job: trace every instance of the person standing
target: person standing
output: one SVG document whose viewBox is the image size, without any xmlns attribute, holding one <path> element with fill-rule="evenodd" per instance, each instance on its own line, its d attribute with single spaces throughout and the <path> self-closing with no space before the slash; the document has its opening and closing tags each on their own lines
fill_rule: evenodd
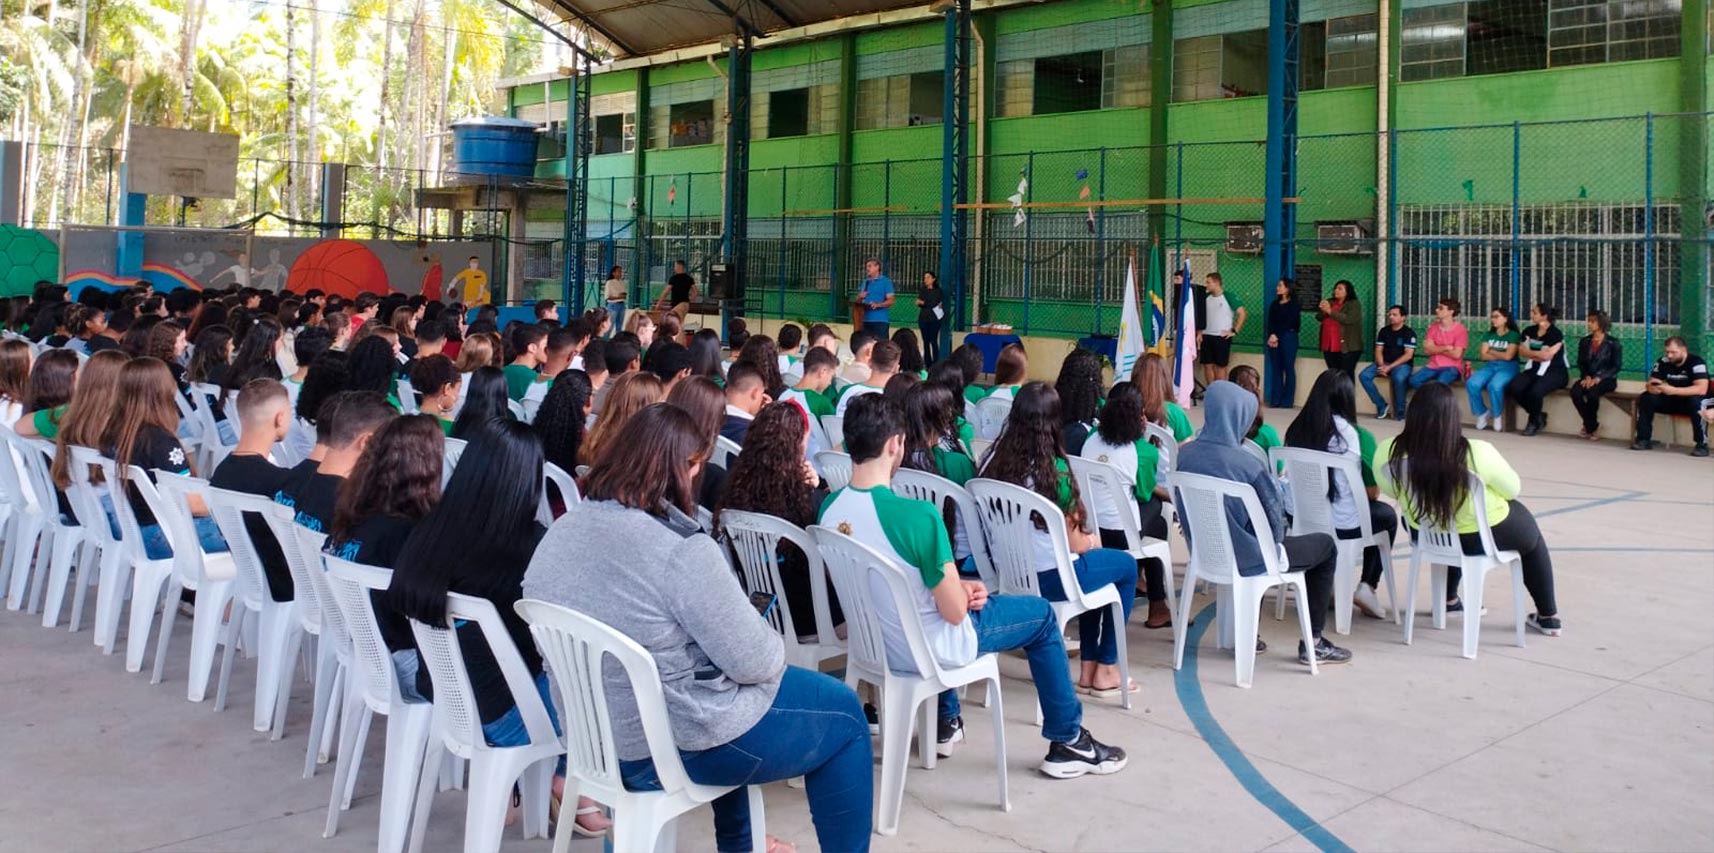
<svg viewBox="0 0 1714 853">
<path fill-rule="evenodd" d="M 858 299 L 863 304 L 862 329 L 873 333 L 878 340 L 887 340 L 890 336 L 890 307 L 895 303 L 895 288 L 890 279 L 882 273 L 879 259 L 869 258 L 865 265 L 865 281 L 863 290 L 859 292 Z"/>
<path fill-rule="evenodd" d="M 1361 307 L 1350 282 L 1342 279 L 1335 283 L 1330 298 L 1321 300 L 1316 314 L 1320 322 L 1320 344 L 1326 365 L 1355 377 L 1355 368 L 1360 358 L 1362 333 Z"/>
<path fill-rule="evenodd" d="M 693 277 L 688 274 L 686 264 L 683 260 L 676 260 L 674 264 L 674 274 L 669 278 L 666 289 L 662 293 L 655 306 L 656 310 L 669 309 L 682 319 L 688 314 L 690 303 L 700 297 L 700 292 Z"/>
<path fill-rule="evenodd" d="M 919 308 L 918 324 L 922 337 L 923 352 L 927 363 L 931 364 L 939 360 L 941 355 L 940 334 L 945 315 L 944 294 L 938 286 L 938 280 L 935 272 L 925 272 L 916 303 Z"/>
<path fill-rule="evenodd" d="M 1291 408 L 1296 402 L 1296 368 L 1301 312 L 1293 293 L 1293 281 L 1282 278 L 1276 285 L 1276 299 L 1268 305 L 1265 322 L 1266 344 L 1264 355 L 1264 380 L 1268 405 L 1277 408 Z"/>
<path fill-rule="evenodd" d="M 1636 439 L 1630 448 L 1634 450 L 1647 450 L 1653 446 L 1652 435 L 1653 418 L 1656 413 L 1689 415 L 1696 445 L 1690 455 L 1697 457 L 1709 456 L 1707 440 L 1707 422 L 1701 414 L 1703 400 L 1710 395 L 1709 369 L 1703 358 L 1689 353 L 1686 340 L 1678 335 L 1666 339 L 1664 356 L 1657 361 L 1648 381 L 1646 392 L 1637 399 Z"/>
<path fill-rule="evenodd" d="M 1591 440 L 1598 440 L 1600 398 L 1616 389 L 1616 379 L 1622 364 L 1622 348 L 1619 341 L 1609 337 L 1610 320 L 1605 312 L 1591 309 L 1586 319 L 1589 334 L 1579 342 L 1578 364 L 1580 379 L 1569 387 L 1569 394 L 1582 419 L 1581 437 Z"/>
<path fill-rule="evenodd" d="M 1360 383 L 1376 407 L 1378 419 L 1385 419 L 1390 414 L 1401 422 L 1405 416 L 1405 404 L 1417 342 L 1415 331 L 1404 324 L 1404 309 L 1402 305 L 1393 305 L 1388 308 L 1386 326 L 1377 332 L 1375 348 L 1374 362 L 1359 375 Z M 1382 373 L 1389 378 L 1393 399 L 1391 410 L 1375 385 L 1375 380 Z"/>
<path fill-rule="evenodd" d="M 1248 314 L 1242 306 L 1234 308 L 1224 296 L 1223 280 L 1218 272 L 1207 275 L 1205 287 L 1207 292 L 1205 307 L 1206 326 L 1197 336 L 1199 352 L 1198 358 L 1203 364 L 1205 380 L 1208 384 L 1226 378 L 1233 337 L 1240 332 Z"/>
<path fill-rule="evenodd" d="M 610 268 L 609 275 L 603 286 L 605 305 L 607 311 L 611 318 L 610 331 L 622 328 L 628 294 L 628 286 L 623 276 L 623 267 L 616 265 Z"/>
<path fill-rule="evenodd" d="M 1520 358 L 1531 363 L 1507 387 L 1506 392 L 1528 413 L 1529 419 L 1522 435 L 1533 436 L 1545 428 L 1547 420 L 1543 405 L 1546 396 L 1566 386 L 1569 382 L 1568 360 L 1564 352 L 1564 335 L 1555 323 L 1558 311 L 1554 307 L 1539 303 L 1532 308 L 1531 318 L 1533 325 L 1524 331 Z"/>
<path fill-rule="evenodd" d="M 1427 367 L 1412 373 L 1408 387 L 1413 391 L 1431 382 L 1451 384 L 1461 377 L 1469 331 L 1456 319 L 1460 310 L 1460 302 L 1455 297 L 1445 297 L 1438 302 L 1435 309 L 1436 322 L 1429 327 L 1423 349 L 1429 354 Z"/>
<path fill-rule="evenodd" d="M 1478 350 L 1481 364 L 1466 381 L 1466 388 L 1477 430 L 1487 429 L 1491 423 L 1497 432 L 1501 425 L 1500 413 L 1505 389 L 1518 373 L 1518 350 L 1521 337 L 1514 326 L 1510 311 L 1496 306 L 1490 313 L 1491 329 Z"/>
</svg>

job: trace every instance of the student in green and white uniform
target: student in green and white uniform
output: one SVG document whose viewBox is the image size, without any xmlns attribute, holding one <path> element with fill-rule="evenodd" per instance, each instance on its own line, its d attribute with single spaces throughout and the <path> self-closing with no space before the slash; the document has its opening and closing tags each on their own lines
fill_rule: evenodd
<svg viewBox="0 0 1714 853">
<path fill-rule="evenodd" d="M 410 381 L 413 390 L 420 395 L 419 412 L 437 417 L 445 436 L 451 436 L 455 413 L 462 388 L 462 378 L 454 363 L 444 355 L 436 354 L 414 360 L 411 367 Z"/>
<path fill-rule="evenodd" d="M 1051 744 L 1040 770 L 1056 779 L 1118 772 L 1127 762 L 1124 751 L 1098 742 L 1082 727 L 1082 709 L 1072 687 L 1063 640 L 1047 599 L 1033 596 L 992 596 L 979 581 L 962 581 L 954 567 L 952 549 L 938 510 L 932 504 L 900 497 L 891 490 L 891 477 L 906 457 L 905 417 L 897 405 L 879 394 L 856 399 L 845 416 L 846 444 L 854 462 L 850 486 L 831 495 L 820 510 L 820 525 L 850 537 L 882 554 L 904 573 L 930 653 L 941 667 L 969 666 L 981 654 L 1018 649 L 1026 651 L 1042 712 L 1042 733 Z M 889 667 L 904 673 L 919 669 L 905 638 L 893 595 L 877 568 L 869 573 L 871 600 L 883 627 Z M 939 697 L 938 753 L 947 757 L 964 737 L 957 692 L 948 690 Z"/>
<path fill-rule="evenodd" d="M 808 416 L 810 439 L 807 454 L 808 460 L 813 463 L 817 452 L 834 449 L 821 422 L 821 418 L 835 413 L 835 406 L 824 394 L 831 384 L 838 365 L 837 357 L 822 348 L 812 346 L 803 359 L 803 374 L 795 387 L 784 390 L 780 399 L 797 405 Z"/>
<path fill-rule="evenodd" d="M 1166 360 L 1157 353 L 1146 353 L 1135 363 L 1130 380 L 1143 395 L 1144 409 L 1148 421 L 1169 429 L 1177 442 L 1182 443 L 1190 439 L 1195 432 L 1187 413 L 1172 400 L 1173 388 Z"/>
<path fill-rule="evenodd" d="M 956 432 L 956 412 L 961 411 L 961 402 L 949 387 L 931 381 L 912 389 L 904 396 L 903 407 L 907 425 L 906 454 L 903 467 L 938 475 L 962 487 L 976 475 L 976 464 Z M 976 522 L 948 508 L 947 519 L 954 545 L 954 555 L 962 573 L 973 578 L 976 574 L 968 528 Z"/>
<path fill-rule="evenodd" d="M 1164 502 L 1171 500 L 1168 492 L 1158 485 L 1164 472 L 1164 457 L 1156 446 L 1147 439 L 1143 425 L 1141 393 L 1131 383 L 1120 383 L 1113 388 L 1100 412 L 1099 426 L 1086 440 L 1080 454 L 1082 458 L 1107 463 L 1115 468 L 1123 481 L 1132 486 L 1135 502 L 1132 506 L 1116 507 L 1103 490 L 1092 496 L 1103 547 L 1121 549 L 1128 547 L 1118 512 L 1130 512 L 1143 536 L 1161 541 L 1168 538 L 1168 529 L 1163 513 Z M 1141 561 L 1150 611 L 1144 627 L 1154 629 L 1169 627 L 1171 623 L 1171 604 L 1166 597 L 1165 568 L 1158 559 Z"/>
<path fill-rule="evenodd" d="M 1478 431 L 1492 424 L 1497 432 L 1503 425 L 1496 416 L 1503 410 L 1503 397 L 1506 388 L 1519 372 L 1518 349 L 1522 340 L 1509 311 L 1502 307 L 1494 307 L 1490 313 L 1491 328 L 1478 346 L 1479 365 L 1466 381 L 1466 390 Z"/>
</svg>

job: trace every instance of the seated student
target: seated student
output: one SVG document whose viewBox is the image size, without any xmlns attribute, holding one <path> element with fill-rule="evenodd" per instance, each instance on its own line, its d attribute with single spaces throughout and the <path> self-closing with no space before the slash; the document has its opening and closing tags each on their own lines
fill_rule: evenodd
<svg viewBox="0 0 1714 853">
<path fill-rule="evenodd" d="M 1690 353 L 1685 339 L 1675 335 L 1666 340 L 1663 355 L 1656 363 L 1649 377 L 1645 393 L 1637 398 L 1636 438 L 1630 448 L 1634 450 L 1647 450 L 1653 447 L 1652 435 L 1653 421 L 1655 413 L 1690 415 L 1695 443 L 1690 455 L 1700 457 L 1709 456 L 1707 423 L 1699 414 L 1702 400 L 1710 396 L 1710 378 L 1707 364 L 1702 358 Z"/>
<path fill-rule="evenodd" d="M 394 356 L 394 342 L 376 333 L 353 345 L 347 357 L 347 376 L 346 383 L 342 390 L 380 393 L 397 411 L 402 411 L 402 405 L 396 396 L 398 364 Z"/>
<path fill-rule="evenodd" d="M 1570 386 L 1569 393 L 1573 403 L 1582 418 L 1581 438 L 1598 441 L 1600 399 L 1616 389 L 1617 377 L 1623 365 L 1622 347 L 1619 341 L 1609 335 L 1611 324 L 1606 312 L 1596 309 L 1589 312 L 1586 319 L 1589 334 L 1580 341 L 1577 363 L 1580 378 Z"/>
<path fill-rule="evenodd" d="M 573 476 L 580 462 L 579 455 L 587 431 L 586 424 L 590 414 L 593 390 L 587 373 L 580 370 L 566 370 L 556 377 L 532 425 L 543 444 L 545 459 Z"/>
<path fill-rule="evenodd" d="M 838 375 L 841 382 L 847 384 L 859 384 L 867 380 L 871 371 L 870 361 L 873 349 L 879 339 L 872 333 L 858 329 L 851 337 L 850 345 L 853 359 Z"/>
<path fill-rule="evenodd" d="M 631 342 L 637 345 L 640 353 L 646 350 L 653 341 L 656 327 L 652 318 L 645 311 L 632 311 L 626 320 L 624 333 L 635 339 Z M 618 340 L 620 335 L 615 335 L 612 340 Z"/>
<path fill-rule="evenodd" d="M 26 413 L 12 426 L 20 436 L 28 438 L 56 439 L 70 418 L 74 405 L 83 408 L 93 405 L 113 406 L 111 390 L 116 385 L 120 371 L 129 358 L 116 349 L 95 352 L 81 367 L 74 355 L 69 364 L 63 364 L 62 358 L 50 352 L 40 358 L 32 375 L 31 399 L 34 410 Z M 56 405 L 50 404 L 60 396 L 58 385 L 63 385 L 64 400 Z M 90 388 L 91 393 L 78 395 L 78 387 Z M 101 415 L 102 424 L 111 413 Z M 69 369 L 69 374 L 56 364 Z"/>
<path fill-rule="evenodd" d="M 706 442 L 686 413 L 672 405 L 654 405 L 634 416 L 636 440 L 617 445 L 585 478 L 585 503 L 549 531 L 524 577 L 524 595 L 586 613 L 636 640 L 656 659 L 664 679 L 668 718 L 689 779 L 702 784 L 750 785 L 803 776 L 819 843 L 826 850 L 867 850 L 872 826 L 873 750 L 857 694 L 831 676 L 785 665 L 782 642 L 745 598 L 716 542 L 701 532 L 694 519 L 696 469 L 706 461 Z M 623 781 L 634 791 L 659 787 L 626 680 L 607 680 Z M 749 850 L 748 792 L 738 788 L 712 803 L 719 850 Z M 628 543 L 623 552 L 610 546 L 615 540 Z"/>
<path fill-rule="evenodd" d="M 780 328 L 777 341 L 778 357 L 779 368 L 782 374 L 789 374 L 795 372 L 794 368 L 801 360 L 801 347 L 803 340 L 803 329 L 798 325 L 791 323 L 786 323 Z"/>
<path fill-rule="evenodd" d="M 745 362 L 737 362 L 729 369 L 725 386 L 726 416 L 719 433 L 742 447 L 750 424 L 756 414 L 771 401 L 767 394 L 762 376 L 755 366 Z"/>
<path fill-rule="evenodd" d="M 520 402 L 537 378 L 539 368 L 545 363 L 547 333 L 538 326 L 523 325 L 513 332 L 511 339 L 511 359 L 504 369 L 508 399 Z"/>
<path fill-rule="evenodd" d="M 195 339 L 191 357 L 185 371 L 184 380 L 189 383 L 200 383 L 218 385 L 224 377 L 233 357 L 233 333 L 227 326 L 217 324 L 204 327 Z"/>
<path fill-rule="evenodd" d="M 80 365 L 80 358 L 69 349 L 47 350 L 30 367 L 23 395 L 16 400 L 16 408 L 9 398 L 4 404 L 6 423 L 21 435 L 26 434 L 26 423 L 32 426 L 46 412 L 45 419 L 51 424 L 63 416 L 74 390 Z M 18 414 L 12 414 L 15 407 Z"/>
<path fill-rule="evenodd" d="M 1349 651 L 1334 645 L 1323 637 L 1323 628 L 1331 600 L 1337 553 L 1333 538 L 1321 533 L 1285 536 L 1284 505 L 1275 476 L 1268 466 L 1241 448 L 1242 437 L 1254 419 L 1257 403 L 1253 394 L 1228 381 L 1216 381 L 1204 391 L 1205 424 L 1195 440 L 1180 447 L 1176 470 L 1251 485 L 1271 527 L 1273 542 L 1261 545 L 1243 510 L 1228 500 L 1226 512 L 1238 573 L 1247 576 L 1266 572 L 1260 548 L 1283 544 L 1288 572 L 1305 571 L 1309 615 L 1315 644 L 1313 652 L 1317 663 L 1344 663 L 1352 657 Z M 1310 651 L 1299 641 L 1298 660 L 1308 664 Z M 1265 650 L 1265 644 L 1258 639 L 1257 652 Z"/>
<path fill-rule="evenodd" d="M 1355 394 L 1348 376 L 1341 370 L 1327 370 L 1317 378 L 1302 409 L 1287 430 L 1285 438 L 1288 446 L 1330 453 L 1352 459 L 1362 465 L 1361 438 L 1356 429 Z M 1364 546 L 1362 575 L 1353 599 L 1357 609 L 1374 618 L 1386 618 L 1386 609 L 1380 604 L 1376 591 L 1383 573 L 1383 556 L 1377 547 L 1370 544 Z M 1357 484 L 1349 483 L 1341 473 L 1334 472 L 1331 485 L 1332 520 L 1339 539 L 1358 539 L 1361 531 L 1353 490 Z M 1371 500 L 1368 505 L 1372 532 L 1396 536 L 1398 525 L 1397 513 L 1383 501 Z"/>
<path fill-rule="evenodd" d="M 881 393 L 893 377 L 899 373 L 900 348 L 890 341 L 882 341 L 870 347 L 869 374 L 861 383 L 848 386 L 841 392 L 836 410 L 837 415 L 844 416 L 852 400 L 868 394 Z"/>
<path fill-rule="evenodd" d="M 737 457 L 727 475 L 724 491 L 714 511 L 716 530 L 720 530 L 722 513 L 728 509 L 770 515 L 804 529 L 816 523 L 816 511 L 827 495 L 816 472 L 805 459 L 810 434 L 802 410 L 791 404 L 771 404 L 758 414 L 750 430 L 743 453 Z M 781 543 L 778 555 L 783 598 L 799 634 L 807 638 L 816 632 L 813 596 L 805 555 L 789 543 Z M 829 580 L 826 584 L 833 625 L 843 624 L 844 616 Z"/>
<path fill-rule="evenodd" d="M 1245 437 L 1254 442 L 1265 452 L 1271 448 L 1283 445 L 1280 436 L 1275 427 L 1263 421 L 1260 408 Z M 1248 365 L 1240 365 L 1229 370 L 1228 380 L 1257 396 L 1261 401 L 1261 376 L 1259 371 Z M 1352 421 L 1352 427 L 1356 429 L 1356 424 Z"/>
<path fill-rule="evenodd" d="M 520 401 L 525 411 L 527 421 L 532 421 L 555 378 L 571 367 L 589 338 L 582 320 L 578 319 L 563 328 L 554 328 L 546 337 L 543 365 L 539 374 L 526 391 Z"/>
<path fill-rule="evenodd" d="M 1183 443 L 1190 439 L 1195 432 L 1187 414 L 1173 399 L 1173 387 L 1166 359 L 1156 353 L 1148 353 L 1141 357 L 1133 369 L 1130 380 L 1143 395 L 1145 421 L 1169 429 L 1177 442 Z"/>
<path fill-rule="evenodd" d="M 129 466 L 136 465 L 154 482 L 156 469 L 173 473 L 194 473 L 186 453 L 176 434 L 180 414 L 172 396 L 177 392 L 170 371 L 156 358 L 135 359 L 125 364 L 112 391 L 119 401 L 101 435 L 100 452 L 116 462 L 115 473 L 120 483 L 128 485 L 125 492 L 139 527 L 146 556 L 152 560 L 170 558 L 173 552 L 163 528 L 130 479 Z M 188 500 L 201 549 L 210 553 L 227 551 L 227 546 L 201 498 L 193 496 Z M 110 494 L 102 496 L 115 535 L 121 535 Z"/>
<path fill-rule="evenodd" d="M 1425 368 L 1412 372 L 1408 385 L 1412 391 L 1432 382 L 1450 384 L 1461 378 L 1468 339 L 1468 329 L 1456 319 L 1460 310 L 1459 300 L 1451 296 L 1440 299 L 1435 308 L 1435 322 L 1429 326 L 1421 349 L 1430 356 Z"/>
<path fill-rule="evenodd" d="M 839 352 L 840 340 L 827 324 L 816 324 L 809 329 L 807 337 L 810 348 L 821 348 L 838 358 Z"/>
<path fill-rule="evenodd" d="M 682 380 L 691 375 L 690 353 L 686 347 L 675 342 L 659 344 L 655 350 L 648 370 L 656 375 L 662 382 L 664 387 L 668 392 Z"/>
<path fill-rule="evenodd" d="M 724 381 L 724 371 L 719 333 L 712 329 L 704 328 L 693 335 L 688 346 L 690 361 L 690 375 L 707 377 L 717 382 Z"/>
<path fill-rule="evenodd" d="M 448 337 L 445 326 L 438 320 L 426 319 L 416 322 L 415 329 L 416 351 L 412 357 L 413 361 L 419 359 L 438 354 L 445 354 L 448 341 Z"/>
<path fill-rule="evenodd" d="M 460 387 L 460 375 L 452 361 L 442 354 L 433 354 L 426 356 L 420 356 L 413 361 L 409 378 L 412 388 L 419 396 L 418 408 L 421 413 L 433 416 L 440 426 L 445 436 L 451 436 L 454 424 L 454 412 L 458 407 Z"/>
<path fill-rule="evenodd" d="M 902 328 L 892 332 L 891 341 L 900 348 L 900 372 L 914 376 L 921 380 L 926 380 L 926 365 L 915 330 Z"/>
<path fill-rule="evenodd" d="M 86 342 L 90 354 L 102 351 L 120 349 L 124 338 L 134 326 L 136 318 L 132 312 L 116 310 L 106 316 L 102 329 Z"/>
<path fill-rule="evenodd" d="M 275 502 L 295 509 L 295 522 L 315 531 L 324 532 L 330 529 L 334 516 L 340 483 L 351 471 L 374 433 L 398 414 L 381 395 L 371 392 L 345 391 L 335 395 L 324 404 L 316 422 L 317 443 L 307 458 L 292 469 L 274 494 Z"/>
<path fill-rule="evenodd" d="M 1517 499 L 1523 485 L 1517 473 L 1488 441 L 1463 437 L 1455 397 L 1446 386 L 1429 386 L 1412 401 L 1402 433 L 1382 441 L 1375 452 L 1380 490 L 1396 499 L 1413 535 L 1425 519 L 1437 525 L 1456 528 L 1465 554 L 1481 553 L 1482 546 L 1466 481 L 1468 473 L 1480 475 L 1486 488 L 1482 497 L 1496 548 L 1520 552 L 1523 582 L 1537 609 L 1527 617 L 1527 625 L 1549 636 L 1558 636 L 1563 628 L 1555 601 L 1551 555 L 1533 514 Z M 1463 610 L 1457 595 L 1462 570 L 1455 566 L 1448 568 L 1446 594 L 1449 611 Z"/>
<path fill-rule="evenodd" d="M 539 326 L 545 322 L 551 322 L 558 326 L 560 315 L 557 303 L 550 299 L 537 300 L 533 307 L 535 321 Z"/>
<path fill-rule="evenodd" d="M 1028 370 L 1028 359 L 1026 350 L 1019 344 L 1009 344 L 1001 350 L 997 359 L 994 375 L 995 385 L 985 396 L 1001 399 L 1013 399 L 1021 385 L 1027 380 Z"/>
<path fill-rule="evenodd" d="M 1079 347 L 1065 357 L 1054 386 L 1061 399 L 1063 423 L 1061 430 L 1066 453 L 1070 455 L 1079 455 L 1086 438 L 1095 429 L 1097 413 L 1101 405 L 1103 379 L 1101 358 L 1092 351 Z"/>
<path fill-rule="evenodd" d="M 611 394 L 619 379 L 627 373 L 639 370 L 641 365 L 639 349 L 637 343 L 616 339 L 607 343 L 605 350 L 605 365 L 608 376 L 596 389 L 593 401 L 593 412 L 599 416 L 605 408 L 606 398 Z M 647 316 L 640 313 L 632 314 L 633 318 Z"/>
<path fill-rule="evenodd" d="M 679 339 L 682 333 L 682 320 L 677 314 L 668 314 L 663 316 L 656 330 L 653 340 L 644 352 L 640 365 L 642 369 L 651 369 L 653 360 L 660 349 L 667 344 L 674 343 L 680 343 Z"/>
<path fill-rule="evenodd" d="M 483 425 L 492 420 L 511 420 L 512 416 L 507 398 L 507 379 L 501 370 L 491 367 L 483 367 L 470 374 L 469 383 L 459 412 L 447 436 L 468 441 Z"/>
<path fill-rule="evenodd" d="M 985 359 L 981 349 L 972 343 L 965 343 L 956 348 L 948 360 L 957 365 L 963 375 L 962 386 L 964 399 L 971 404 L 978 402 L 988 394 L 990 389 L 978 385 L 977 381 L 984 371 Z"/>
<path fill-rule="evenodd" d="M 907 424 L 905 467 L 936 474 L 962 486 L 975 476 L 976 464 L 958 435 L 957 419 L 962 410 L 962 401 L 946 384 L 931 381 L 917 386 L 904 396 L 902 407 Z M 968 553 L 968 546 L 963 544 L 964 554 Z"/>
<path fill-rule="evenodd" d="M 914 374 L 908 374 L 901 371 L 893 375 L 888 381 L 882 392 L 896 403 L 902 406 L 906 395 L 915 388 L 921 385 L 922 381 Z"/>
<path fill-rule="evenodd" d="M 629 435 L 628 421 L 640 410 L 663 399 L 664 391 L 659 379 L 651 373 L 632 370 L 613 384 L 607 407 L 599 411 L 580 451 L 580 464 L 594 466 L 610 448 L 625 443 L 625 437 Z"/>
<path fill-rule="evenodd" d="M 713 454 L 725 417 L 725 395 L 720 387 L 704 376 L 677 383 L 664 395 L 664 401 L 681 409 L 691 416 L 706 441 L 710 461 L 701 468 L 694 484 L 698 497 L 698 504 L 711 512 L 715 509 L 725 491 L 728 471 L 724 464 L 713 460 Z"/>
<path fill-rule="evenodd" d="M 464 339 L 455 362 L 461 373 L 467 374 L 481 367 L 490 366 L 499 367 L 500 354 L 497 335 L 485 333 L 474 333 Z"/>
<path fill-rule="evenodd" d="M 294 409 L 310 368 L 317 359 L 332 348 L 333 340 L 332 334 L 320 326 L 310 326 L 299 330 L 294 337 L 292 347 L 297 366 L 296 370 L 282 380 Z"/>
<path fill-rule="evenodd" d="M 237 446 L 215 470 L 209 480 L 211 487 L 258 496 L 275 497 L 292 470 L 276 466 L 270 456 L 275 443 L 284 439 L 293 425 L 288 393 L 280 382 L 256 378 L 241 389 L 235 404 L 235 413 L 243 427 Z M 258 513 L 244 513 L 244 521 L 274 601 L 294 600 L 294 583 L 282 550 L 267 524 Z"/>
<path fill-rule="evenodd" d="M 1101 410 L 1098 429 L 1089 435 L 1080 452 L 1080 457 L 1110 464 L 1134 494 L 1136 526 L 1143 536 L 1161 540 L 1167 540 L 1168 531 L 1162 508 L 1172 497 L 1160 484 L 1163 464 L 1159 449 L 1145 436 L 1142 395 L 1131 383 L 1120 383 L 1113 387 Z M 1171 627 L 1171 602 L 1167 600 L 1165 574 L 1169 567 L 1150 557 L 1142 562 L 1149 611 L 1144 628 L 1159 629 Z M 1103 490 L 1092 497 L 1102 546 L 1121 550 L 1127 547 L 1118 512 L 1132 512 L 1132 506 L 1116 506 Z"/>
<path fill-rule="evenodd" d="M 821 508 L 819 524 L 843 532 L 895 561 L 909 574 L 929 648 L 942 666 L 967 666 L 981 654 L 1022 648 L 1026 653 L 1043 715 L 1042 734 L 1051 744 L 1040 770 L 1053 778 L 1072 778 L 1090 773 L 1109 774 L 1122 770 L 1128 761 L 1123 750 L 1096 741 L 1082 725 L 1082 711 L 1071 682 L 1064 643 L 1048 600 L 1029 596 L 992 596 L 980 582 L 961 580 L 954 566 L 952 550 L 938 509 L 927 503 L 899 497 L 891 489 L 892 476 L 904 459 L 906 423 L 897 405 L 881 396 L 870 395 L 855 402 L 846 418 L 846 442 L 854 463 L 850 485 L 834 494 Z M 875 608 L 886 627 L 889 664 L 907 671 L 913 668 L 891 596 L 875 596 Z M 945 691 L 939 699 L 938 753 L 947 757 L 964 736 L 957 691 Z"/>
<path fill-rule="evenodd" d="M 591 337 L 584 345 L 579 356 L 573 360 L 571 369 L 583 371 L 589 377 L 592 389 L 600 389 L 610 375 L 606 363 L 606 354 L 611 341 Z"/>
<path fill-rule="evenodd" d="M 930 366 L 928 382 L 935 382 L 950 388 L 959 402 L 957 420 L 957 434 L 967 451 L 971 448 L 975 439 L 974 430 L 967 416 L 973 412 L 973 405 L 968 399 L 962 366 L 950 358 Z"/>
<path fill-rule="evenodd" d="M 34 358 L 30 345 L 21 340 L 10 339 L 0 342 L 0 424 L 9 427 L 16 423 L 29 408 L 29 391 L 30 373 Z"/>
<path fill-rule="evenodd" d="M 1052 387 L 1040 381 L 1027 383 L 1019 390 L 1001 434 L 983 460 L 979 475 L 1026 488 L 1052 501 L 1063 512 L 1074 572 L 1083 591 L 1095 591 L 1111 584 L 1116 588 L 1123 606 L 1124 621 L 1128 624 L 1137 581 L 1137 564 L 1125 551 L 1100 547 L 1092 533 L 1093 519 L 1085 518 L 1078 481 L 1072 477 L 1060 438 L 1061 413 L 1058 396 Z M 1121 690 L 1136 692 L 1139 687 L 1119 683 L 1117 632 L 1125 630 L 1124 624 L 1116 624 L 1109 608 L 1079 617 L 1083 664 L 1078 686 L 1091 694 L 1104 697 L 1117 696 Z M 1041 595 L 1050 600 L 1066 600 L 1057 570 L 1052 541 L 1044 526 L 1038 526 L 1034 553 Z"/>
<path fill-rule="evenodd" d="M 806 458 L 813 459 L 815 453 L 829 449 L 826 436 L 820 424 L 820 417 L 835 414 L 835 408 L 826 395 L 838 366 L 837 358 L 823 349 L 811 346 L 800 363 L 801 376 L 794 387 L 786 390 L 780 397 L 780 401 L 796 404 L 811 422 L 809 428 L 810 442 Z"/>
</svg>

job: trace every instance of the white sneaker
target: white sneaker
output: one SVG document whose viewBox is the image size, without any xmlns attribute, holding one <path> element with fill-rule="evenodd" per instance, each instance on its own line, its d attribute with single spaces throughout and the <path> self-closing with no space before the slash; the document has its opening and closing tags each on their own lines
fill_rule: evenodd
<svg viewBox="0 0 1714 853">
<path fill-rule="evenodd" d="M 1491 429 L 1496 432 L 1504 432 L 1504 423 L 1501 418 L 1495 417 L 1492 422 Z"/>
<path fill-rule="evenodd" d="M 1354 593 L 1353 600 L 1354 605 L 1366 615 L 1372 618 L 1381 619 L 1387 619 L 1386 611 L 1379 601 L 1376 590 L 1372 587 L 1365 583 L 1359 583 Z"/>
<path fill-rule="evenodd" d="M 1491 416 L 1486 413 L 1476 416 L 1476 428 L 1478 431 L 1487 429 L 1492 421 Z"/>
</svg>

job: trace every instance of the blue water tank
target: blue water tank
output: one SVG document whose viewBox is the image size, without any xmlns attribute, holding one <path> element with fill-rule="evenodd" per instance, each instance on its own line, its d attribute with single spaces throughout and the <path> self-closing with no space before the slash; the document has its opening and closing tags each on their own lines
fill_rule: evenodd
<svg viewBox="0 0 1714 853">
<path fill-rule="evenodd" d="M 525 179 L 533 177 L 536 168 L 537 138 L 541 128 L 537 123 L 509 117 L 489 116 L 462 120 L 452 123 L 454 162 L 453 171 L 463 176 L 499 177 Z"/>
</svg>

